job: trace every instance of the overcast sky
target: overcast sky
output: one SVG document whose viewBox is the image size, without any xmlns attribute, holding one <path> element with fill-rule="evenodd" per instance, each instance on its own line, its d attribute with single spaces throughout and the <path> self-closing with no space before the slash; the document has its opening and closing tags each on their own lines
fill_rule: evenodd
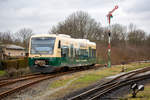
<svg viewBox="0 0 150 100">
<path fill-rule="evenodd" d="M 150 33 L 149 26 L 150 28 L 150 19 L 149 21 L 150 15 L 150 8 L 149 3 L 150 5 L 150 0 L 0 0 L 0 32 L 9 31 L 15 32 L 22 28 L 29 28 L 33 29 L 34 33 L 46 33 L 51 29 L 53 25 L 57 25 L 58 23 L 59 22 L 65 20 L 66 17 L 76 11 L 82 10 L 83 11 L 88 12 L 91 17 L 102 24 L 102 26 L 107 26 L 108 24 L 106 16 L 109 11 L 117 4 L 119 5 L 119 9 L 115 11 L 113 15 L 112 24 L 119 23 L 119 24 L 128 25 L 131 23 L 137 24 L 137 28 L 143 29 L 144 30 L 148 33 Z"/>
</svg>

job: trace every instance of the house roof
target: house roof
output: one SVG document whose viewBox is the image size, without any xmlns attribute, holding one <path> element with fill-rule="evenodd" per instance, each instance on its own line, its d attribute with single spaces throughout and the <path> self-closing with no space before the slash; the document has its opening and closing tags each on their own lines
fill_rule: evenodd
<svg viewBox="0 0 150 100">
<path fill-rule="evenodd" d="M 9 49 L 15 49 L 20 50 L 24 50 L 26 48 L 23 48 L 23 47 L 11 44 L 7 44 L 5 45 L 0 45 L 2 47 Z"/>
</svg>

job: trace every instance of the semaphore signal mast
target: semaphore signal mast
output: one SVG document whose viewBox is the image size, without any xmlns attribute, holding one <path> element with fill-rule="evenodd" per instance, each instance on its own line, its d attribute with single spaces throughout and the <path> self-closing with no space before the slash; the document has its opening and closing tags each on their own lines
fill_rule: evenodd
<svg viewBox="0 0 150 100">
<path fill-rule="evenodd" d="M 109 36 L 108 41 L 108 62 L 107 67 L 111 67 L 111 29 L 110 31 L 111 18 L 113 18 L 112 14 L 117 8 L 118 10 L 118 5 L 117 5 L 112 9 L 114 10 L 109 11 L 109 13 L 107 15 L 109 25 L 109 29 L 108 36 Z"/>
</svg>

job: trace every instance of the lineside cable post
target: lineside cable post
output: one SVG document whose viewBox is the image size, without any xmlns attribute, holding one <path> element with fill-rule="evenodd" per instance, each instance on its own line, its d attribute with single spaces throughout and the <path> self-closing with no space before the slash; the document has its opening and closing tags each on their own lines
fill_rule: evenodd
<svg viewBox="0 0 150 100">
<path fill-rule="evenodd" d="M 111 22 L 111 18 L 113 18 L 112 14 L 117 8 L 118 10 L 118 5 L 116 5 L 113 9 L 113 10 L 108 13 L 107 16 L 109 25 L 108 38 L 108 62 L 107 67 L 111 67 L 111 29 L 109 28 L 111 28 L 110 24 Z"/>
</svg>

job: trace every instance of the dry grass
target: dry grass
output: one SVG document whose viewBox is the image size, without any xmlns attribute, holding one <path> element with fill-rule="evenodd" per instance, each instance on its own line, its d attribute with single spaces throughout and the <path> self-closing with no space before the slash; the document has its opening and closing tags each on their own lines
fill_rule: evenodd
<svg viewBox="0 0 150 100">
<path fill-rule="evenodd" d="M 0 70 L 0 76 L 5 76 L 6 74 L 6 72 L 2 70 Z"/>
<path fill-rule="evenodd" d="M 88 71 L 80 72 L 70 75 L 66 75 L 62 77 L 59 78 L 59 80 L 53 81 L 51 85 L 49 86 L 49 90 L 52 91 L 56 89 L 57 88 L 65 86 L 67 87 L 60 89 L 62 90 L 57 91 L 49 96 L 49 99 L 52 100 L 56 99 L 56 98 L 65 96 L 65 95 L 70 93 L 71 92 L 78 90 L 78 89 L 86 87 L 93 83 L 94 83 L 100 80 L 105 77 L 115 75 L 120 73 L 122 69 L 122 66 L 118 65 L 116 66 L 114 66 L 110 68 L 99 69 L 97 70 L 92 70 Z M 125 65 L 123 66 L 127 68 L 126 72 L 129 71 L 134 70 L 138 68 L 142 68 L 148 66 L 150 66 L 150 63 L 131 63 L 133 64 Z M 70 81 L 74 79 L 75 78 L 76 78 L 75 80 L 71 82 L 72 83 L 66 86 L 66 84 Z"/>
<path fill-rule="evenodd" d="M 149 54 L 150 48 L 146 46 L 139 46 L 141 47 L 135 46 L 129 46 L 129 45 L 126 47 L 116 46 L 112 46 L 111 51 L 111 55 L 112 63 L 115 64 L 119 64 L 123 62 L 125 62 L 134 61 L 148 59 L 146 60 L 150 59 L 150 52 Z M 97 63 L 104 64 L 102 63 L 107 63 L 107 45 L 104 45 L 97 43 Z"/>
<path fill-rule="evenodd" d="M 71 81 L 74 77 L 74 75 L 70 75 L 72 76 L 63 76 L 58 80 L 57 80 L 51 84 L 49 86 L 50 89 L 53 89 L 64 86 L 67 82 Z"/>
</svg>

